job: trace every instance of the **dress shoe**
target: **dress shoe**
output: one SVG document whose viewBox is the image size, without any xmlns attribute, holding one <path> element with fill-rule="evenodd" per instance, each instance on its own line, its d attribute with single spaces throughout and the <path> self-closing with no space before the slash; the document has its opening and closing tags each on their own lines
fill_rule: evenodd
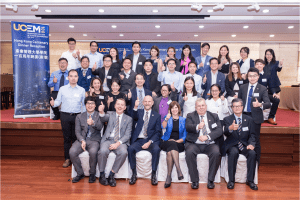
<svg viewBox="0 0 300 200">
<path fill-rule="evenodd" d="M 170 175 L 168 175 L 166 179 L 166 181 L 164 185 L 164 188 L 167 188 L 171 186 L 172 179 Z"/>
<path fill-rule="evenodd" d="M 171 183 L 167 184 L 166 182 L 164 185 L 164 188 L 167 188 L 171 186 Z"/>
<path fill-rule="evenodd" d="M 77 183 L 78 182 L 85 177 L 84 173 L 83 175 L 77 175 L 74 179 L 73 177 L 72 183 Z"/>
<path fill-rule="evenodd" d="M 179 176 L 178 179 L 179 180 L 185 179 L 184 178 L 183 174 L 182 176 Z"/>
<path fill-rule="evenodd" d="M 108 182 L 106 178 L 105 179 L 105 174 L 101 174 L 103 175 L 100 175 L 99 179 L 99 183 L 105 186 L 109 185 L 108 184 Z"/>
<path fill-rule="evenodd" d="M 158 183 L 156 176 L 157 175 L 152 175 L 151 178 L 151 184 L 153 185 L 157 185 Z"/>
<path fill-rule="evenodd" d="M 253 190 L 258 190 L 258 188 L 256 184 L 252 182 L 246 182 L 246 185 L 250 185 L 248 186 Z"/>
<path fill-rule="evenodd" d="M 111 187 L 115 187 L 116 185 L 116 181 L 113 175 L 109 175 L 108 180 L 108 182 Z"/>
<path fill-rule="evenodd" d="M 207 186 L 208 189 L 214 189 L 215 186 L 213 181 L 208 181 Z"/>
<path fill-rule="evenodd" d="M 137 175 L 135 174 L 133 174 L 129 182 L 130 185 L 134 185 L 136 183 L 137 179 Z"/>
<path fill-rule="evenodd" d="M 63 164 L 64 169 L 65 168 L 71 165 L 71 163 L 70 159 L 66 159 L 64 163 Z"/>
<path fill-rule="evenodd" d="M 227 185 L 227 188 L 230 189 L 234 189 L 234 182 L 229 181 Z"/>
<path fill-rule="evenodd" d="M 269 118 L 268 120 L 268 124 L 269 123 L 273 125 L 277 125 L 277 123 L 271 118 Z"/>
<path fill-rule="evenodd" d="M 89 179 L 89 183 L 94 183 L 96 180 L 95 174 L 90 174 Z"/>
<path fill-rule="evenodd" d="M 199 187 L 199 182 L 192 182 L 191 187 L 193 189 L 198 189 Z"/>
<path fill-rule="evenodd" d="M 59 120 L 61 118 L 59 116 L 55 116 L 51 119 L 54 120 Z"/>
</svg>

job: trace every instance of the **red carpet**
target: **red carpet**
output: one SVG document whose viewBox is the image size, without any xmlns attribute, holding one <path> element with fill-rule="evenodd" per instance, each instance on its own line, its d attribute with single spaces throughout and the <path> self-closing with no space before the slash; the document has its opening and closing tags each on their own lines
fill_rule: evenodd
<svg viewBox="0 0 300 200">
<path fill-rule="evenodd" d="M 281 127 L 299 127 L 299 112 L 293 111 L 292 110 L 278 109 L 276 116 L 276 120 L 278 124 L 277 126 L 272 125 L 267 123 L 263 123 L 262 126 Z M 14 109 L 9 109 L 7 110 L 1 110 L 0 112 L 1 118 L 1 122 L 25 122 L 44 123 L 60 123 L 60 120 L 51 120 L 48 116 L 48 118 L 35 118 L 17 119 L 13 119 Z"/>
</svg>

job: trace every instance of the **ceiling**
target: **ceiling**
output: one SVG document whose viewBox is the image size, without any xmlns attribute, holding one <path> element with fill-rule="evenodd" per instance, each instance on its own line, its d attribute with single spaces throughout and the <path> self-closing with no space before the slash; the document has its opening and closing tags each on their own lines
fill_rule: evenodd
<svg viewBox="0 0 300 200">
<path fill-rule="evenodd" d="M 49 25 L 51 34 L 50 41 L 65 41 L 69 37 L 73 37 L 79 41 L 89 41 L 93 40 L 102 41 L 131 41 L 135 40 L 144 41 L 197 41 L 220 42 L 224 41 L 229 42 L 274 42 L 299 43 L 299 0 L 281 2 L 276 0 L 271 1 L 256 1 L 260 7 L 260 11 L 248 11 L 247 7 L 252 5 L 254 2 L 239 0 L 225 1 L 221 0 L 217 1 L 211 1 L 155 0 L 149 1 L 133 0 L 129 1 L 125 0 L 102 0 L 101 2 L 94 0 L 87 0 L 83 2 L 71 0 L 55 0 L 51 1 L 41 0 L 32 0 L 30 4 L 24 0 L 15 1 L 11 0 L 1 0 L 1 41 L 11 41 L 11 28 L 10 21 L 18 21 L 45 24 Z M 37 15 L 95 15 L 99 16 L 116 15 L 114 19 L 106 19 L 106 17 L 99 19 L 74 19 L 76 18 L 44 19 L 35 16 Z M 225 7 L 223 10 L 208 12 L 218 3 L 222 3 Z M 162 15 L 159 19 L 144 19 L 131 15 L 147 15 L 145 17 Z M 190 8 L 195 2 L 204 6 L 200 12 Z M 18 11 L 9 10 L 4 6 L 8 4 L 17 5 Z M 31 7 L 34 4 L 40 5 L 37 11 L 32 11 Z M 210 15 L 203 19 L 197 18 L 200 15 Z M 267 14 L 262 11 L 266 9 L 270 11 Z M 51 10 L 51 14 L 44 11 L 48 9 Z M 170 19 L 163 18 L 163 15 L 167 15 Z M 98 9 L 103 9 L 104 13 L 100 13 Z M 159 11 L 156 13 L 151 12 L 155 9 Z M 69 28 L 69 25 L 74 25 L 74 28 Z M 154 28 L 157 24 L 161 28 Z M 176 20 L 171 17 L 176 15 Z M 289 30 L 288 26 L 294 26 Z M 132 19 L 125 19 L 130 16 Z M 116 28 L 111 27 L 116 24 Z M 247 29 L 242 28 L 247 25 Z M 236 38 L 231 36 L 236 34 Z M 269 36 L 274 34 L 274 38 Z M 199 26 L 205 26 L 200 29 Z"/>
</svg>

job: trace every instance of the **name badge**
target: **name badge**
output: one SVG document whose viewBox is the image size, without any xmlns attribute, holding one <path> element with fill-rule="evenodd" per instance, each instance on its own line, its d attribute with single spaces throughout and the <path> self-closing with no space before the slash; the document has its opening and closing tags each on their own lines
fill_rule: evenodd
<svg viewBox="0 0 300 200">
<path fill-rule="evenodd" d="M 100 95 L 99 94 L 99 99 L 104 99 L 104 96 Z"/>
<path fill-rule="evenodd" d="M 68 77 L 66 77 L 66 80 L 68 80 Z"/>
<path fill-rule="evenodd" d="M 107 76 L 107 79 L 111 79 L 112 77 L 111 76 Z"/>
<path fill-rule="evenodd" d="M 156 59 L 155 61 L 154 59 L 154 63 L 157 63 Z"/>
<path fill-rule="evenodd" d="M 248 131 L 249 130 L 248 127 L 242 127 L 242 131 Z"/>
<path fill-rule="evenodd" d="M 210 65 L 208 61 L 207 64 L 208 65 Z"/>
<path fill-rule="evenodd" d="M 213 125 L 212 123 L 212 128 L 218 127 L 217 126 L 217 124 L 215 122 Z"/>
<path fill-rule="evenodd" d="M 173 100 L 170 100 L 166 103 L 169 105 L 172 101 Z"/>
<path fill-rule="evenodd" d="M 75 97 L 79 97 L 79 94 L 75 93 L 74 96 Z"/>
<path fill-rule="evenodd" d="M 142 62 L 137 63 L 140 65 L 142 65 Z"/>
<path fill-rule="evenodd" d="M 91 79 L 91 75 L 90 75 L 86 77 L 88 78 L 86 79 Z"/>
<path fill-rule="evenodd" d="M 239 84 L 243 84 L 243 81 L 239 81 Z"/>
<path fill-rule="evenodd" d="M 267 80 L 268 79 L 264 78 L 263 77 L 262 82 L 267 82 Z"/>
<path fill-rule="evenodd" d="M 259 97 L 259 93 L 254 93 L 253 96 L 255 97 Z"/>
</svg>

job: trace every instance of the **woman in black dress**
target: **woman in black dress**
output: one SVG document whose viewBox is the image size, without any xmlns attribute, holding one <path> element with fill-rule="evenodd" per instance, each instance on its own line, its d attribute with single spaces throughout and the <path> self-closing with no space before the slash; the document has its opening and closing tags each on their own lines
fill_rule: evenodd
<svg viewBox="0 0 300 200">
<path fill-rule="evenodd" d="M 227 45 L 224 45 L 220 47 L 219 52 L 218 61 L 219 67 L 218 65 L 218 70 L 227 76 L 227 75 L 229 72 L 229 66 L 232 61 L 229 56 L 229 49 Z"/>
<path fill-rule="evenodd" d="M 184 144 L 187 133 L 186 131 L 185 124 L 186 119 L 180 116 L 181 114 L 181 109 L 179 103 L 176 101 L 174 101 L 170 103 L 167 116 L 165 116 L 165 120 L 162 123 L 162 128 L 167 130 L 166 131 L 162 137 L 162 142 L 160 147 L 162 150 L 167 152 L 167 169 L 168 171 L 166 181 L 164 187 L 166 188 L 170 187 L 172 179 L 171 175 L 174 163 L 175 164 L 177 171 L 178 176 L 178 180 L 182 180 L 184 178 L 180 168 L 179 161 L 179 153 L 184 151 Z"/>
<path fill-rule="evenodd" d="M 114 69 L 119 73 L 120 73 L 122 68 L 123 68 L 122 65 L 122 64 L 119 58 L 119 53 L 117 48 L 113 47 L 111 49 L 110 47 L 109 53 L 112 57 L 112 62 L 113 62 L 111 66 Z"/>
<path fill-rule="evenodd" d="M 116 111 L 115 108 L 115 104 L 117 100 L 117 99 L 122 98 L 126 101 L 127 101 L 127 98 L 125 94 L 119 91 L 121 86 L 120 80 L 116 78 L 112 79 L 112 84 L 111 89 L 112 91 L 107 93 L 106 98 L 107 105 L 108 109 L 108 111 Z"/>
<path fill-rule="evenodd" d="M 101 102 L 105 105 L 105 109 L 104 110 L 106 113 L 107 109 L 107 105 L 105 100 L 106 94 L 104 90 L 103 89 L 102 82 L 100 78 L 96 77 L 94 77 L 91 82 L 90 86 L 90 90 L 86 92 L 86 97 L 89 96 L 96 97 L 96 110 L 98 110 L 98 109 L 101 104 Z"/>
</svg>

